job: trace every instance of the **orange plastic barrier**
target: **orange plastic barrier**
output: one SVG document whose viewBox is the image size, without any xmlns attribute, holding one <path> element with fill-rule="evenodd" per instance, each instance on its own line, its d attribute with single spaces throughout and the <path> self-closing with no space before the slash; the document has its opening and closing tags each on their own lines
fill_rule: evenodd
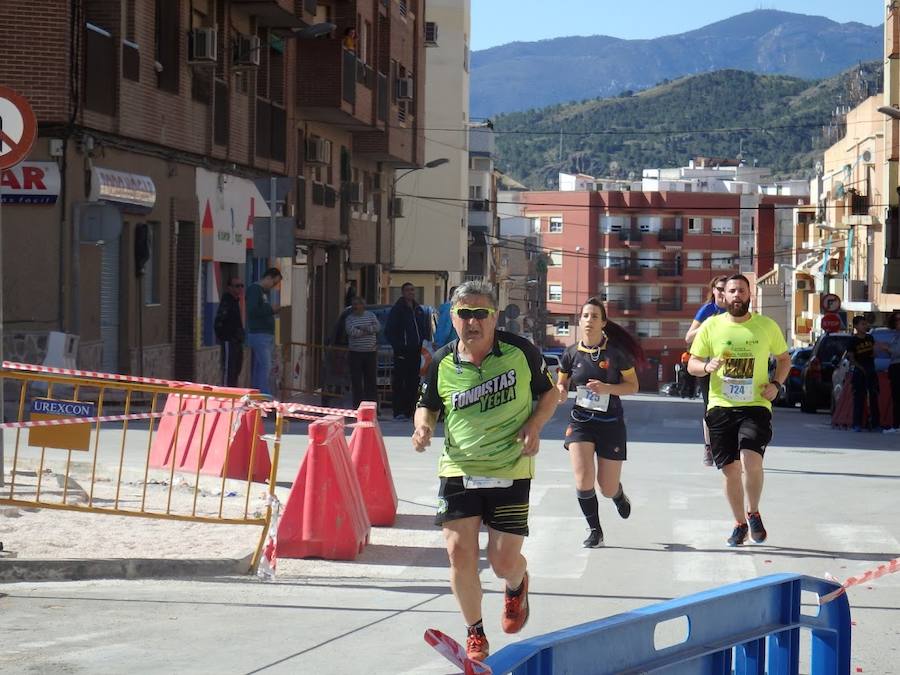
<svg viewBox="0 0 900 675">
<path fill-rule="evenodd" d="M 847 373 L 841 389 L 841 394 L 836 402 L 832 417 L 832 427 L 852 428 L 853 420 L 853 389 L 851 373 Z M 879 419 L 882 427 L 892 426 L 893 417 L 890 382 L 886 372 L 878 372 L 879 382 Z M 868 408 L 868 396 L 867 394 L 863 412 L 863 427 L 868 426 L 870 419 Z"/>
<path fill-rule="evenodd" d="M 334 560 L 354 560 L 368 542 L 371 525 L 367 515 L 358 480 L 351 464 L 349 451 L 344 436 L 343 420 L 336 417 L 329 417 L 309 425 L 309 446 L 292 487 L 279 522 L 277 533 L 277 555 L 282 558 L 299 558 L 316 557 Z"/>
<path fill-rule="evenodd" d="M 199 460 L 200 473 L 244 480 L 249 476 L 253 482 L 264 482 L 269 479 L 271 467 L 267 443 L 258 437 L 264 432 L 259 410 L 243 410 L 232 413 L 227 411 L 162 418 L 154 435 L 149 466 L 153 468 L 170 468 L 174 457 L 176 470 L 196 472 Z M 168 413 L 240 407 L 238 399 L 209 399 L 198 397 L 183 397 L 171 393 L 167 398 L 164 411 Z M 247 393 L 251 390 L 239 390 L 217 387 L 206 387 L 214 398 L 216 393 Z M 237 426 L 231 439 L 232 425 Z M 253 451 L 254 426 L 256 447 Z M 254 468 L 250 471 L 251 454 Z"/>
<path fill-rule="evenodd" d="M 376 404 L 372 402 L 362 402 L 357 412 L 358 422 L 350 436 L 349 447 L 353 466 L 359 481 L 368 516 L 373 526 L 391 526 L 395 523 L 398 504 L 398 500 L 382 435 L 377 420 L 377 411 Z"/>
</svg>

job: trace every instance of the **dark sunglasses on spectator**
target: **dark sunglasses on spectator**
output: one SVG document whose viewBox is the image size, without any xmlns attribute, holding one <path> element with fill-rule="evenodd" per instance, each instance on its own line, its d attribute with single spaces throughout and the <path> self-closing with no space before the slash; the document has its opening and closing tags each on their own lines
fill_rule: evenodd
<svg viewBox="0 0 900 675">
<path fill-rule="evenodd" d="M 461 320 L 467 320 L 474 318 L 477 320 L 483 320 L 496 311 L 494 308 L 454 308 L 454 312 Z"/>
<path fill-rule="evenodd" d="M 721 292 L 725 292 L 725 287 L 720 287 L 716 286 L 715 289 L 716 291 Z"/>
<path fill-rule="evenodd" d="M 237 288 L 243 288 L 244 286 L 243 282 L 238 284 L 232 284 L 232 287 Z"/>
</svg>

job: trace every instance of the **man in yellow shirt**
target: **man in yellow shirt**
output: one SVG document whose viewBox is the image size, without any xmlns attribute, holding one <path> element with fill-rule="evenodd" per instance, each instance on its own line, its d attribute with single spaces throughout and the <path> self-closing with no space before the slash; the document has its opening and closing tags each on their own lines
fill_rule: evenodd
<svg viewBox="0 0 900 675">
<path fill-rule="evenodd" d="M 723 471 L 725 482 L 725 492 L 736 521 L 732 535 L 727 539 L 728 546 L 738 546 L 745 542 L 749 533 L 754 542 L 761 543 L 768 537 L 759 512 L 763 483 L 763 455 L 772 437 L 771 401 L 775 399 L 790 370 L 790 358 L 781 329 L 772 319 L 750 311 L 750 284 L 746 277 L 737 273 L 727 279 L 725 285 L 726 313 L 710 318 L 703 323 L 691 346 L 688 372 L 698 377 L 710 376 L 709 402 L 705 418 L 709 430 L 710 442 L 716 467 Z M 768 358 L 773 354 L 777 361 L 774 379 L 770 381 L 768 375 Z"/>
</svg>

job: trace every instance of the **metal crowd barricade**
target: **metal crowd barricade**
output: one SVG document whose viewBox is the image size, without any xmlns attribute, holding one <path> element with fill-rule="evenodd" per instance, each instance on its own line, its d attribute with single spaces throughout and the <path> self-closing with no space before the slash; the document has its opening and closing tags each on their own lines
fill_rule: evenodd
<svg viewBox="0 0 900 675">
<path fill-rule="evenodd" d="M 284 400 L 298 394 L 314 395 L 320 397 L 323 405 L 343 398 L 350 392 L 349 351 L 347 347 L 297 342 L 293 342 L 285 345 L 287 368 L 283 382 Z"/>
<path fill-rule="evenodd" d="M 88 373 L 4 362 L 2 376 L 6 388 L 17 387 L 17 420 L 0 425 L 7 436 L 14 435 L 14 443 L 4 443 L 9 482 L 0 490 L 0 505 L 206 523 L 261 526 L 262 530 L 250 568 L 256 569 L 271 517 L 270 498 L 263 514 L 251 508 L 250 495 L 253 490 L 256 443 L 252 443 L 246 480 L 227 477 L 238 415 L 265 407 L 262 397 L 235 390 L 157 379 L 98 373 Z M 177 467 L 174 459 L 162 469 L 151 466 L 151 449 L 162 417 L 175 417 L 175 429 L 168 450 L 173 455 L 182 425 L 191 414 L 200 416 L 192 433 L 199 434 L 195 465 Z M 202 449 L 209 447 L 212 421 L 227 423 L 225 458 L 221 476 L 201 475 Z M 274 495 L 282 430 L 282 415 L 276 409 L 275 432 L 267 492 Z M 187 412 L 181 404 L 175 413 L 163 412 L 168 397 L 177 397 L 179 404 L 188 399 L 202 399 Z M 260 414 L 254 415 L 252 439 L 263 434 Z M 226 493 L 243 489 L 246 498 L 225 500 Z M 101 475 L 102 467 L 112 467 L 111 475 Z"/>
<path fill-rule="evenodd" d="M 495 674 L 536 675 L 575 673 L 582 675 L 618 675 L 649 672 L 680 673 L 796 675 L 799 671 L 801 629 L 811 632 L 810 675 L 848 675 L 850 668 L 850 648 L 851 628 L 849 604 L 845 593 L 818 608 L 816 615 L 803 611 L 801 591 L 821 597 L 841 587 L 835 583 L 802 575 L 778 574 L 715 589 L 532 638 L 507 646 L 485 660 Z M 671 632 L 672 627 L 684 629 L 675 644 L 658 645 L 658 637 Z"/>
</svg>

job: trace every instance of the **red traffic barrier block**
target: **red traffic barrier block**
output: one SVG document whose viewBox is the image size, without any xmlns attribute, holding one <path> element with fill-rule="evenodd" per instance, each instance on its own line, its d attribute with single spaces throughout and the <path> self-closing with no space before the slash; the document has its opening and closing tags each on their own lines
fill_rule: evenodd
<svg viewBox="0 0 900 675">
<path fill-rule="evenodd" d="M 358 423 L 353 430 L 349 442 L 349 448 L 352 464 L 359 482 L 369 519 L 374 526 L 392 526 L 396 519 L 398 501 L 384 441 L 377 419 L 376 403 L 362 402 L 357 412 Z"/>
<path fill-rule="evenodd" d="M 851 374 L 849 372 L 845 377 L 839 398 L 835 403 L 835 407 L 832 416 L 832 426 L 839 427 L 851 427 L 853 422 L 853 387 Z M 887 373 L 881 371 L 878 375 L 879 381 L 879 393 L 878 397 L 879 411 L 879 420 L 882 427 L 893 426 L 893 416 L 890 383 Z M 863 413 L 863 426 L 867 426 L 870 420 L 868 393 L 865 398 Z"/>
<path fill-rule="evenodd" d="M 277 534 L 277 556 L 284 558 L 304 558 L 315 557 L 333 560 L 354 560 L 368 542 L 371 525 L 367 515 L 358 480 L 351 464 L 349 451 L 344 436 L 343 421 L 335 417 L 329 417 L 309 425 L 309 446 L 292 487 L 280 519 Z"/>
<path fill-rule="evenodd" d="M 247 480 L 248 474 L 253 482 L 266 482 L 270 476 L 271 464 L 266 442 L 258 437 L 263 433 L 261 418 L 254 436 L 255 421 L 260 414 L 258 410 L 229 412 L 220 410 L 240 405 L 237 400 L 206 399 L 201 397 L 184 397 L 169 393 L 164 409 L 166 413 L 185 413 L 179 418 L 171 416 L 161 418 L 151 446 L 149 466 L 153 468 L 170 468 L 173 460 L 177 471 L 196 472 L 199 461 L 201 474 Z M 236 391 L 231 389 L 203 386 L 208 391 Z M 197 413 L 206 408 L 219 410 L 219 412 Z M 252 472 L 250 466 L 251 454 L 253 458 Z M 255 439 L 256 449 L 251 448 Z M 245 394 L 251 390 L 240 390 Z"/>
</svg>

